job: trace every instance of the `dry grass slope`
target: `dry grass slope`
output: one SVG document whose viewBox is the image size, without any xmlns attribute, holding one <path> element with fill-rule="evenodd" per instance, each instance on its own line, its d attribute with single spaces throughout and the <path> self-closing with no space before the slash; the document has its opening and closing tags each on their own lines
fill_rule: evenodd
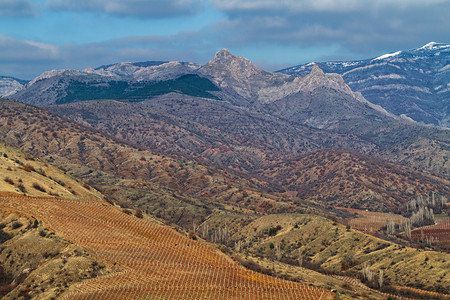
<svg viewBox="0 0 450 300">
<path fill-rule="evenodd" d="M 14 147 L 0 141 L 0 191 L 4 192 L 19 193 L 31 196 L 53 196 L 62 197 L 70 199 L 96 199 L 101 200 L 104 196 L 91 187 L 63 171 L 28 154 Z"/>
</svg>

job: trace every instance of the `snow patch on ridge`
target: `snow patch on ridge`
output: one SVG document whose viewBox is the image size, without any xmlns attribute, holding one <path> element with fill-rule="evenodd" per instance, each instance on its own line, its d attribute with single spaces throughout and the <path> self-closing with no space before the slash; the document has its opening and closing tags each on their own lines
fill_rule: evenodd
<svg viewBox="0 0 450 300">
<path fill-rule="evenodd" d="M 397 52 L 386 54 L 385 54 L 373 59 L 374 60 L 379 60 L 387 58 L 396 56 L 402 53 L 402 51 L 397 51 Z"/>
<path fill-rule="evenodd" d="M 450 47 L 450 45 L 439 43 L 433 42 L 431 42 L 417 49 L 418 50 L 435 50 L 439 49 L 448 48 Z"/>
</svg>

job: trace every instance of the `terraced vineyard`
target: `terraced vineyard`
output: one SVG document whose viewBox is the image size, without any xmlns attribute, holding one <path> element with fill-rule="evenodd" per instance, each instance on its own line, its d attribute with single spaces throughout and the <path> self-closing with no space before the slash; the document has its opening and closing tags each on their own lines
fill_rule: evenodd
<svg viewBox="0 0 450 300">
<path fill-rule="evenodd" d="M 351 228 L 356 229 L 369 234 L 373 234 L 379 231 L 382 227 L 387 225 L 388 222 L 392 220 L 396 224 L 400 224 L 406 221 L 407 219 L 400 215 L 389 213 L 374 212 L 356 209 L 348 208 L 338 208 L 346 211 L 357 214 L 357 217 L 349 220 L 348 224 Z"/>
<path fill-rule="evenodd" d="M 63 238 L 92 251 L 98 256 L 119 266 L 121 271 L 87 280 L 69 287 L 62 295 L 62 299 L 237 299 L 334 299 L 332 293 L 327 290 L 279 279 L 247 270 L 211 246 L 199 241 L 190 239 L 170 228 L 125 214 L 115 207 L 101 202 L 87 202 L 49 198 L 30 197 L 2 194 L 0 198 L 1 207 L 12 208 L 33 216 L 43 223 L 47 228 Z"/>
<path fill-rule="evenodd" d="M 411 235 L 412 239 L 445 246 L 450 248 L 450 216 L 445 218 L 436 218 L 436 225 L 424 226 L 411 231 Z"/>
</svg>

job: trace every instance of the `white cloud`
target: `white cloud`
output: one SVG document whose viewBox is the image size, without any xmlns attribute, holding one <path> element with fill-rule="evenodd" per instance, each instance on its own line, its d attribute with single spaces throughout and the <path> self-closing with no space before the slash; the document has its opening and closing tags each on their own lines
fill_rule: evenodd
<svg viewBox="0 0 450 300">
<path fill-rule="evenodd" d="M 24 41 L 25 43 L 29 45 L 37 48 L 41 50 L 45 51 L 54 56 L 56 56 L 59 54 L 59 50 L 57 46 L 50 44 L 43 43 L 32 41 Z"/>
</svg>

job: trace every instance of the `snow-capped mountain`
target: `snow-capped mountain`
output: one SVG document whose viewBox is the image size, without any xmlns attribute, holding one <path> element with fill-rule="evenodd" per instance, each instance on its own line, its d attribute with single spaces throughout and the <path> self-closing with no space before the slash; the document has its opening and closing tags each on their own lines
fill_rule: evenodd
<svg viewBox="0 0 450 300">
<path fill-rule="evenodd" d="M 82 71 L 68 69 L 47 71 L 19 88 L 12 90 L 8 93 L 8 98 L 36 105 L 48 105 L 57 103 L 61 103 L 62 99 L 69 96 L 74 93 L 84 93 L 83 90 L 89 89 L 91 93 L 101 93 L 107 90 L 112 92 L 105 95 L 111 97 L 111 93 L 119 94 L 125 90 L 132 90 L 134 85 L 141 86 L 145 83 L 175 79 L 183 75 L 194 73 L 201 66 L 193 63 L 177 62 L 157 62 L 153 61 L 149 62 L 132 63 L 127 62 L 93 68 L 89 68 Z"/>
<path fill-rule="evenodd" d="M 0 97 L 8 96 L 9 95 L 18 91 L 22 89 L 26 81 L 12 77 L 0 76 Z"/>
<path fill-rule="evenodd" d="M 406 118 L 411 118 L 416 121 L 444 127 L 450 127 L 450 45 L 441 43 L 431 42 L 419 48 L 405 51 L 398 51 L 381 55 L 371 59 L 353 61 L 312 63 L 293 67 L 278 71 L 285 74 L 301 76 L 308 74 L 314 65 L 318 65 L 324 72 L 338 73 L 343 76 L 346 83 L 356 92 L 361 92 L 364 97 L 371 102 L 381 106 L 390 112 Z"/>
</svg>

